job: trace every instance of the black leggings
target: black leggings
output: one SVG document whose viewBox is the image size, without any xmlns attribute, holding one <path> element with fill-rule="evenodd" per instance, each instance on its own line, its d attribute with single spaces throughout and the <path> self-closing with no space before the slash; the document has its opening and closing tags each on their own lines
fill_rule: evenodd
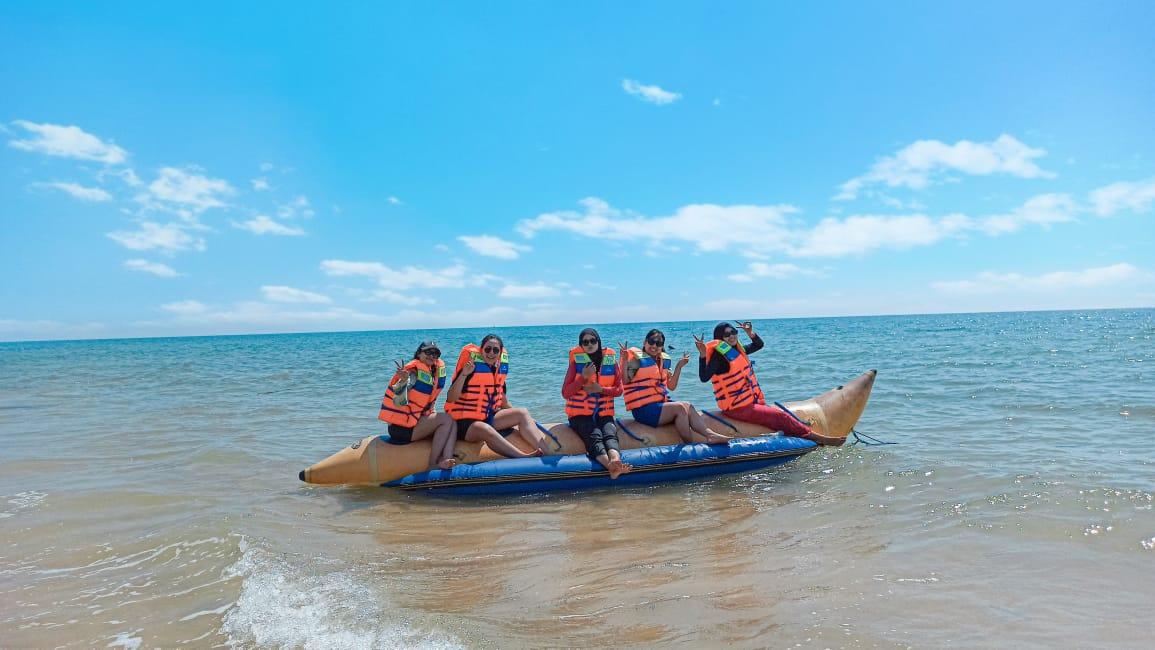
<svg viewBox="0 0 1155 650">
<path fill-rule="evenodd" d="M 607 455 L 608 450 L 620 450 L 616 429 L 616 425 L 609 427 L 605 425 L 614 423 L 614 418 L 610 416 L 599 416 L 596 421 L 591 414 L 586 416 L 574 416 L 569 419 L 569 425 L 585 443 L 588 455 L 592 458 L 603 455 Z"/>
</svg>

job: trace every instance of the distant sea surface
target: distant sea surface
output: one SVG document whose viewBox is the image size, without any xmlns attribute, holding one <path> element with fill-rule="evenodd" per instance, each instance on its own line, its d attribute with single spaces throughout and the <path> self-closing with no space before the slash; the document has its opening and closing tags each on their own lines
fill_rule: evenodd
<svg viewBox="0 0 1155 650">
<path fill-rule="evenodd" d="M 385 431 L 375 415 L 395 358 L 410 357 L 420 339 L 436 338 L 451 365 L 461 345 L 479 340 L 486 330 L 411 331 L 0 344 L 0 647 L 301 647 L 305 648 L 623 646 L 863 648 L 872 647 L 1150 647 L 1155 625 L 1155 309 L 755 321 L 767 347 L 754 356 L 761 384 L 772 399 L 806 399 L 877 367 L 879 376 L 859 430 L 896 445 L 825 448 L 770 471 L 677 484 L 496 499 L 439 498 L 380 489 L 309 486 L 298 481 L 296 472 L 364 436 Z M 498 328 L 511 353 L 510 399 L 547 423 L 563 420 L 560 384 L 580 326 Z M 694 356 L 675 397 L 712 407 L 709 385 L 698 383 L 692 334 L 710 331 L 714 323 L 658 323 L 677 350 Z M 650 324 L 599 326 L 604 341 L 640 343 Z"/>
</svg>

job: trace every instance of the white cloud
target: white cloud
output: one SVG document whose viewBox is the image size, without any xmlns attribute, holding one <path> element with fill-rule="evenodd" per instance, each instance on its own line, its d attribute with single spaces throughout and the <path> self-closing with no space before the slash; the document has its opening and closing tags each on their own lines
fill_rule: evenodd
<svg viewBox="0 0 1155 650">
<path fill-rule="evenodd" d="M 308 219 L 313 217 L 315 213 L 310 204 L 309 200 L 304 196 L 298 196 L 288 203 L 278 206 L 277 215 L 282 218 L 289 219 L 300 217 Z"/>
<path fill-rule="evenodd" d="M 267 179 L 262 177 L 262 178 L 251 179 L 251 185 L 254 191 L 267 191 L 271 189 L 271 187 Z"/>
<path fill-rule="evenodd" d="M 104 202 L 109 201 L 113 198 L 110 193 L 103 189 L 95 187 L 86 187 L 75 183 L 67 182 L 45 182 L 43 183 L 35 183 L 33 187 L 53 189 L 61 191 L 66 193 L 77 199 L 92 202 Z"/>
<path fill-rule="evenodd" d="M 1111 216 L 1123 209 L 1129 210 L 1135 213 L 1149 212 L 1155 199 L 1155 177 L 1141 182 L 1119 182 L 1094 190 L 1089 197 L 1094 213 L 1101 217 Z"/>
<path fill-rule="evenodd" d="M 404 204 L 402 200 L 395 196 L 389 196 L 387 200 L 391 205 L 399 205 Z"/>
<path fill-rule="evenodd" d="M 260 171 L 267 172 L 272 171 L 276 166 L 269 162 L 262 162 L 259 166 Z"/>
<path fill-rule="evenodd" d="M 855 215 L 845 219 L 825 218 L 812 229 L 802 234 L 797 247 L 789 251 L 790 255 L 804 257 L 834 257 L 862 253 L 881 248 L 901 250 L 935 243 L 970 226 L 970 221 L 965 215 L 952 215 L 939 219 L 932 219 L 924 215 L 895 216 Z"/>
<path fill-rule="evenodd" d="M 645 101 L 659 105 L 664 105 L 676 101 L 683 96 L 679 93 L 667 91 L 656 85 L 645 85 L 631 79 L 623 79 L 621 83 L 622 89 L 629 94 L 640 98 Z"/>
<path fill-rule="evenodd" d="M 469 248 L 480 255 L 503 259 L 517 259 L 520 253 L 531 251 L 531 247 L 514 243 L 492 235 L 479 235 L 477 236 L 458 236 L 458 240 L 463 242 Z"/>
<path fill-rule="evenodd" d="M 933 282 L 932 287 L 941 292 L 968 294 L 984 294 L 1006 292 L 1058 292 L 1109 286 L 1121 283 L 1151 280 L 1151 276 L 1130 264 L 1120 263 L 1109 266 L 1085 269 L 1080 271 L 1059 271 L 1032 276 L 1015 273 L 982 272 L 970 280 Z"/>
<path fill-rule="evenodd" d="M 106 234 L 109 238 L 132 250 L 151 250 L 155 249 L 170 253 L 187 250 L 195 250 L 202 251 L 206 248 L 204 239 L 190 235 L 179 224 L 171 223 L 162 225 L 148 221 L 140 223 L 140 229 L 136 231 L 117 231 Z"/>
<path fill-rule="evenodd" d="M 1027 224 L 1035 224 L 1049 227 L 1051 224 L 1075 220 L 1079 207 L 1071 197 L 1065 194 L 1043 194 L 1031 198 L 1021 206 L 1006 214 L 985 217 L 978 221 L 978 228 L 993 235 L 1017 231 Z"/>
<path fill-rule="evenodd" d="M 180 316 L 192 316 L 209 312 L 209 307 L 199 301 L 191 300 L 185 300 L 166 304 L 161 306 L 161 309 Z"/>
<path fill-rule="evenodd" d="M 305 234 L 304 230 L 298 227 L 289 226 L 280 223 L 264 215 L 259 215 L 255 218 L 244 222 L 232 222 L 232 225 L 236 228 L 248 231 L 257 235 L 300 236 Z"/>
<path fill-rule="evenodd" d="M 114 144 L 105 142 L 75 126 L 65 126 L 49 124 L 38 124 L 22 120 L 13 122 L 32 134 L 30 139 L 9 141 L 9 145 L 14 148 L 52 156 L 100 162 L 107 164 L 119 164 L 127 159 L 127 152 Z"/>
<path fill-rule="evenodd" d="M 773 265 L 761 262 L 755 262 L 748 264 L 747 272 L 727 276 L 729 280 L 737 282 L 749 282 L 756 278 L 762 278 L 767 277 L 777 279 L 784 279 L 800 275 L 808 275 L 812 276 L 819 275 L 818 272 L 787 263 L 773 264 Z"/>
<path fill-rule="evenodd" d="M 856 198 L 859 192 L 872 185 L 884 184 L 889 187 L 903 187 L 922 189 L 939 180 L 947 172 L 954 171 L 972 175 L 1006 174 L 1022 178 L 1054 177 L 1054 174 L 1040 169 L 1032 160 L 1045 155 L 1046 151 L 1030 147 L 1009 135 L 1003 134 L 993 142 L 979 143 L 963 140 L 951 145 L 935 140 L 920 140 L 902 149 L 892 156 L 882 158 L 865 174 L 844 183 L 835 199 L 844 200 Z"/>
<path fill-rule="evenodd" d="M 433 247 L 435 251 L 442 252 L 446 252 L 446 253 L 450 251 L 450 249 L 447 245 L 438 243 Z"/>
<path fill-rule="evenodd" d="M 371 299 L 410 306 L 436 303 L 433 299 L 425 297 L 411 296 L 387 289 L 380 289 L 371 293 Z"/>
<path fill-rule="evenodd" d="M 137 200 L 147 203 L 151 199 L 186 207 L 196 213 L 212 208 L 220 208 L 226 205 L 223 199 L 236 192 L 226 180 L 210 178 L 201 174 L 172 167 L 161 168 L 158 177 L 148 186 L 149 194 Z"/>
<path fill-rule="evenodd" d="M 124 267 L 130 270 L 147 273 L 160 277 L 164 277 L 168 278 L 181 276 L 180 274 L 170 267 L 162 263 L 151 262 L 143 259 L 131 259 L 124 262 Z"/>
<path fill-rule="evenodd" d="M 546 213 L 519 223 L 516 229 L 526 237 L 532 237 L 538 232 L 550 230 L 565 231 L 602 240 L 620 240 L 649 245 L 672 241 L 692 243 L 702 252 L 717 252 L 733 247 L 743 249 L 785 250 L 789 244 L 784 240 L 788 232 L 787 216 L 799 211 L 790 205 L 767 206 L 747 205 L 724 206 L 708 204 L 687 205 L 679 208 L 674 215 L 650 218 L 628 211 L 614 208 L 601 199 L 590 197 L 579 202 L 585 209 L 584 213 L 565 211 Z"/>
<path fill-rule="evenodd" d="M 265 299 L 273 302 L 290 303 L 327 304 L 333 302 L 328 296 L 287 286 L 277 285 L 265 285 L 260 288 Z"/>
<path fill-rule="evenodd" d="M 509 283 L 502 287 L 498 294 L 500 298 L 521 299 L 534 299 L 550 297 L 559 295 L 559 290 L 541 283 L 529 284 L 519 284 Z"/>
<path fill-rule="evenodd" d="M 361 262 L 338 260 L 326 260 L 321 263 L 321 270 L 328 275 L 336 277 L 355 276 L 371 278 L 377 282 L 382 289 L 399 292 L 417 288 L 433 289 L 446 288 L 462 288 L 468 286 L 478 286 L 494 278 L 483 274 L 470 274 L 464 265 L 459 264 L 441 269 L 428 269 L 421 267 L 407 266 L 397 270 L 376 262 Z"/>
</svg>

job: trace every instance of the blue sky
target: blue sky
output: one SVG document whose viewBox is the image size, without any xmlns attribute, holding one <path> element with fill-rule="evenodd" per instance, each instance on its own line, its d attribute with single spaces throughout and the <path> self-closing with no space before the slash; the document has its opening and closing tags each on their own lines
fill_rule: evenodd
<svg viewBox="0 0 1155 650">
<path fill-rule="evenodd" d="M 877 3 L 810 4 L 558 3 L 285 6 L 271 3 L 5 3 L 0 16 L 0 340 L 635 321 L 1154 306 L 1155 291 L 1155 6 L 1150 3 Z"/>
</svg>

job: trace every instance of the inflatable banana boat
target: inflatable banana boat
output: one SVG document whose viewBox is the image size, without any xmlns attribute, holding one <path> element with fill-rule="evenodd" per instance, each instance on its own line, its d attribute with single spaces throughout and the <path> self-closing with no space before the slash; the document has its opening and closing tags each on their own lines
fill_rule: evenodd
<svg viewBox="0 0 1155 650">
<path fill-rule="evenodd" d="M 525 492 L 556 487 L 586 487 L 585 479 L 609 480 L 605 471 L 586 457 L 583 441 L 565 424 L 543 425 L 556 454 L 542 458 L 504 459 L 482 443 L 456 442 L 455 454 L 460 464 L 451 470 L 428 470 L 430 440 L 423 440 L 404 445 L 389 444 L 389 435 L 373 435 L 359 441 L 298 473 L 301 481 L 321 485 L 373 485 L 406 489 L 456 489 L 469 493 Z M 755 469 L 788 461 L 812 450 L 813 442 L 781 436 L 766 436 L 773 431 L 759 425 L 726 419 L 718 412 L 704 411 L 712 429 L 737 438 L 727 445 L 683 444 L 672 424 L 654 429 L 626 418 L 618 421 L 623 461 L 635 465 L 635 470 L 616 479 L 615 484 L 652 482 Z M 851 381 L 811 399 L 784 403 L 787 409 L 819 433 L 845 440 L 865 409 L 877 373 L 873 369 Z M 568 477 L 569 485 L 557 477 Z"/>
</svg>

